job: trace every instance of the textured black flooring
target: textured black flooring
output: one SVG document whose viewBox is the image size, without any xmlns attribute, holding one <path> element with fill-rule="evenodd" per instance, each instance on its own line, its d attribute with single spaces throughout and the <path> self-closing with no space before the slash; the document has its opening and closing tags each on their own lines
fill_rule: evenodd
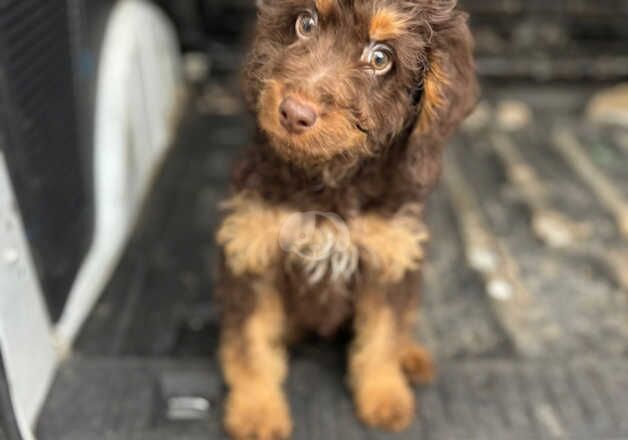
<svg viewBox="0 0 628 440">
<path fill-rule="evenodd" d="M 625 410 L 628 406 L 628 366 L 626 362 L 592 360 L 563 363 L 550 362 L 524 363 L 509 361 L 465 361 L 448 363 L 442 366 L 437 383 L 418 392 L 420 402 L 417 421 L 403 434 L 385 434 L 366 430 L 355 420 L 351 403 L 343 385 L 341 356 L 331 350 L 323 349 L 304 354 L 294 361 L 287 387 L 295 420 L 294 439 L 305 440 L 395 439 L 450 440 L 488 439 L 531 440 L 535 439 L 604 440 L 628 438 L 628 420 Z M 222 388 L 215 366 L 212 362 L 133 359 L 76 358 L 62 368 L 39 426 L 39 440 L 76 440 L 97 439 L 118 440 L 223 439 L 220 422 Z M 199 411 L 196 419 L 183 421 L 169 419 L 168 412 L 174 399 L 182 396 L 200 398 L 209 403 L 207 411 Z"/>
<path fill-rule="evenodd" d="M 84 354 L 158 356 L 209 355 L 215 345 L 217 312 L 211 302 L 213 273 L 216 254 L 213 237 L 218 217 L 218 205 L 226 190 L 232 160 L 249 140 L 249 125 L 243 116 L 221 116 L 200 114 L 192 109 L 182 122 L 177 141 L 153 189 L 135 233 L 111 281 L 77 342 L 77 351 Z"/>
<path fill-rule="evenodd" d="M 433 386 L 419 390 L 419 418 L 409 431 L 395 436 L 365 430 L 356 421 L 344 382 L 344 350 L 341 343 L 311 343 L 293 351 L 291 371 L 287 386 L 295 420 L 295 440 L 355 439 L 526 440 L 553 438 L 584 440 L 628 440 L 628 289 L 608 270 L 608 252 L 588 253 L 589 247 L 625 252 L 625 240 L 620 239 L 607 208 L 550 146 L 553 126 L 567 127 L 591 147 L 592 160 L 625 191 L 628 186 L 625 151 L 616 144 L 616 132 L 582 123 L 583 94 L 568 90 L 523 90 L 492 90 L 495 99 L 527 100 L 533 112 L 532 121 L 519 130 L 503 132 L 518 146 L 525 161 L 544 179 L 556 209 L 591 227 L 585 248 L 550 249 L 531 231 L 530 219 L 535 210 L 508 179 L 506 171 L 490 146 L 491 132 L 484 128 L 467 129 L 452 145 L 450 159 L 458 161 L 490 229 L 518 264 L 518 277 L 558 330 L 554 341 L 538 356 L 531 356 L 513 343 L 517 336 L 481 279 L 465 257 L 464 235 L 458 220 L 462 214 L 446 184 L 437 191 L 426 211 L 433 238 L 427 264 L 419 334 L 439 359 L 440 378 Z M 222 84 L 210 84 L 189 102 L 175 145 L 151 193 L 133 237 L 113 277 L 77 341 L 75 355 L 62 365 L 38 425 L 39 440 L 139 439 L 223 439 L 219 419 L 224 388 L 215 364 L 218 313 L 211 299 L 216 250 L 213 241 L 218 202 L 226 191 L 230 163 L 250 138 L 250 124 Z M 170 413 L 182 397 L 186 405 L 202 405 L 186 420 L 175 420 Z M 535 337 L 537 328 L 519 328 Z M 225 102 L 231 102 L 231 112 L 225 112 Z"/>
</svg>

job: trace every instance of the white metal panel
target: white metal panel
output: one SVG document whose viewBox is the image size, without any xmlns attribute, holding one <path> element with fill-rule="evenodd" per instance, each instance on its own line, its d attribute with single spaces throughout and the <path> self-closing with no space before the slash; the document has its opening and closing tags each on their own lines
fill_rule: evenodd
<svg viewBox="0 0 628 440">
<path fill-rule="evenodd" d="M 181 83 L 179 50 L 175 31 L 168 20 L 156 6 L 143 0 L 124 0 L 116 5 L 109 20 L 102 51 L 99 74 L 95 123 L 94 160 L 96 222 L 93 243 L 73 285 L 67 305 L 57 326 L 57 339 L 63 351 L 69 350 L 77 334 L 113 271 L 134 224 L 153 176 L 171 141 L 174 115 Z"/>
<path fill-rule="evenodd" d="M 15 413 L 19 427 L 25 439 L 33 439 L 31 428 L 34 424 L 51 382 L 57 363 L 56 354 L 54 350 L 49 321 L 35 270 L 12 188 L 3 154 L 0 151 L 0 347 L 4 359 Z"/>
</svg>

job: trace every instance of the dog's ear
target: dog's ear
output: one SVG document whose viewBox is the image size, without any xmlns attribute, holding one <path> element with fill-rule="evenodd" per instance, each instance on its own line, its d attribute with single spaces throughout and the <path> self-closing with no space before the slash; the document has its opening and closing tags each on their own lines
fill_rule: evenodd
<svg viewBox="0 0 628 440">
<path fill-rule="evenodd" d="M 422 84 L 422 95 L 419 102 L 420 112 L 417 128 L 423 135 L 429 133 L 441 138 L 447 137 L 462 121 L 474 107 L 478 98 L 479 91 L 473 54 L 474 44 L 468 25 L 468 15 L 455 9 L 456 1 L 450 0 L 431 0 L 430 18 L 428 18 L 429 29 L 425 68 Z"/>
<path fill-rule="evenodd" d="M 424 22 L 422 36 L 428 44 L 422 61 L 423 67 L 422 77 L 417 98 L 419 109 L 417 122 L 409 140 L 409 147 L 407 151 L 405 172 L 402 176 L 410 182 L 410 186 L 417 189 L 424 195 L 430 192 L 438 180 L 441 173 L 442 163 L 442 152 L 444 141 L 462 121 L 473 108 L 478 98 L 479 90 L 473 56 L 474 43 L 467 22 L 469 16 L 455 9 L 456 0 L 420 0 L 420 13 Z"/>
</svg>

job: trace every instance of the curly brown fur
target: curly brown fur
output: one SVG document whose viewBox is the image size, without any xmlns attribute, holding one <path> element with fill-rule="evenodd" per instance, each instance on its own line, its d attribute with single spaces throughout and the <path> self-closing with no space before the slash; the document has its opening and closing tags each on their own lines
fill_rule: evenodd
<svg viewBox="0 0 628 440">
<path fill-rule="evenodd" d="M 353 392 L 358 415 L 366 423 L 372 426 L 387 427 L 396 431 L 405 428 L 410 422 L 415 406 L 414 398 L 405 379 L 400 365 L 396 360 L 395 315 L 377 295 L 381 292 L 370 291 L 361 294 L 356 308 L 355 335 L 349 358 L 349 383 Z"/>
<path fill-rule="evenodd" d="M 286 355 L 283 343 L 285 324 L 285 317 L 281 299 L 274 287 L 263 280 L 256 280 L 252 286 L 252 294 L 249 300 L 254 302 L 254 309 L 239 327 L 227 328 L 221 335 L 220 359 L 225 380 L 230 387 L 230 392 L 225 405 L 225 428 L 233 438 L 255 438 L 267 440 L 287 437 L 292 429 L 288 406 L 282 394 L 281 385 L 287 373 Z"/>
<path fill-rule="evenodd" d="M 475 104 L 478 92 L 472 56 L 473 46 L 466 15 L 455 8 L 456 0 L 264 0 L 260 3 L 257 31 L 244 71 L 244 92 L 251 110 L 256 115 L 259 129 L 255 144 L 234 168 L 232 198 L 224 205 L 225 217 L 216 237 L 222 248 L 222 273 L 218 291 L 223 310 L 222 364 L 230 390 L 225 425 L 234 438 L 286 438 L 291 429 L 281 385 L 285 374 L 284 343 L 307 330 L 328 337 L 350 321 L 356 333 L 349 362 L 350 382 L 359 416 L 369 425 L 396 431 L 409 425 L 414 413 L 414 397 L 407 383 L 425 383 L 434 376 L 433 364 L 426 350 L 412 339 L 424 243 L 429 236 L 422 222 L 422 206 L 440 175 L 443 144 Z M 375 50 L 389 55 L 384 58 L 386 70 L 374 63 Z M 298 112 L 284 110 L 287 101 L 298 104 Z M 242 401 L 248 387 L 255 399 Z"/>
</svg>

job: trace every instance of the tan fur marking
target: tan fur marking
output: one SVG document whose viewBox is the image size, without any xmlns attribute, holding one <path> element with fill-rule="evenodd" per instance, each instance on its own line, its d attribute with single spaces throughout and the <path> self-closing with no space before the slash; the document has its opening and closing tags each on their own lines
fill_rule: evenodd
<svg viewBox="0 0 628 440">
<path fill-rule="evenodd" d="M 280 251 L 278 239 L 282 221 L 288 214 L 278 207 L 269 206 L 256 197 L 243 194 L 239 194 L 223 204 L 223 208 L 231 212 L 225 218 L 217 233 L 217 243 L 224 248 L 226 263 L 234 275 L 253 274 L 259 275 L 263 274 L 277 261 Z"/>
<path fill-rule="evenodd" d="M 394 431 L 401 431 L 409 425 L 414 417 L 415 407 L 414 396 L 408 384 L 399 362 L 398 328 L 391 310 L 376 294 L 368 293 L 360 298 L 357 305 L 355 324 L 355 336 L 350 355 L 349 366 L 350 382 L 358 415 L 368 426 Z"/>
<path fill-rule="evenodd" d="M 225 405 L 225 428 L 233 439 L 246 439 L 271 440 L 288 438 L 292 430 L 292 425 L 288 405 L 281 388 L 287 373 L 287 357 L 284 345 L 284 337 L 286 321 L 279 293 L 266 283 L 260 282 L 254 285 L 257 303 L 255 310 L 245 323 L 243 328 L 225 330 L 221 337 L 220 357 L 224 378 L 230 389 Z"/>
<path fill-rule="evenodd" d="M 431 354 L 421 345 L 413 341 L 409 340 L 403 346 L 399 354 L 400 364 L 406 376 L 413 384 L 422 385 L 430 384 L 434 381 L 436 374 L 436 369 Z"/>
<path fill-rule="evenodd" d="M 401 367 L 409 381 L 417 385 L 423 385 L 432 383 L 436 375 L 436 368 L 431 355 L 427 349 L 415 340 L 416 319 L 418 312 L 418 300 L 409 305 L 408 309 L 403 313 L 401 325 L 401 331 L 399 347 L 399 360 Z"/>
<path fill-rule="evenodd" d="M 448 85 L 448 80 L 445 73 L 437 62 L 433 62 L 430 67 L 425 77 L 421 113 L 419 121 L 419 130 L 422 132 L 428 132 L 436 124 L 439 117 L 439 112 L 444 108 L 445 104 L 444 90 Z"/>
<path fill-rule="evenodd" d="M 335 4 L 335 0 L 316 0 L 316 7 L 319 13 L 325 16 L 331 14 Z"/>
<path fill-rule="evenodd" d="M 370 39 L 373 41 L 383 41 L 397 38 L 405 32 L 407 28 L 408 22 L 407 18 L 393 9 L 387 8 L 384 8 L 377 10 L 371 19 L 369 33 Z"/>
<path fill-rule="evenodd" d="M 350 225 L 352 239 L 359 248 L 361 258 L 373 269 L 377 272 L 381 282 L 398 282 L 409 271 L 418 269 L 424 256 L 422 244 L 428 240 L 429 235 L 424 225 L 415 216 L 398 216 L 391 219 L 386 219 L 376 215 L 366 215 L 353 220 Z"/>
<path fill-rule="evenodd" d="M 217 234 L 217 242 L 224 248 L 226 261 L 229 268 L 235 275 L 251 274 L 262 275 L 277 263 L 281 252 L 281 242 L 282 226 L 293 212 L 278 207 L 269 205 L 251 195 L 241 194 L 226 202 L 224 207 L 231 212 L 224 220 Z M 423 258 L 422 244 L 428 240 L 429 235 L 416 214 L 404 214 L 387 219 L 377 215 L 367 215 L 355 218 L 349 223 L 349 230 L 352 243 L 342 247 L 351 250 L 353 244 L 358 247 L 361 258 L 376 272 L 381 282 L 398 282 L 409 271 L 418 269 Z M 325 231 L 315 231 L 320 235 Z"/>
</svg>

